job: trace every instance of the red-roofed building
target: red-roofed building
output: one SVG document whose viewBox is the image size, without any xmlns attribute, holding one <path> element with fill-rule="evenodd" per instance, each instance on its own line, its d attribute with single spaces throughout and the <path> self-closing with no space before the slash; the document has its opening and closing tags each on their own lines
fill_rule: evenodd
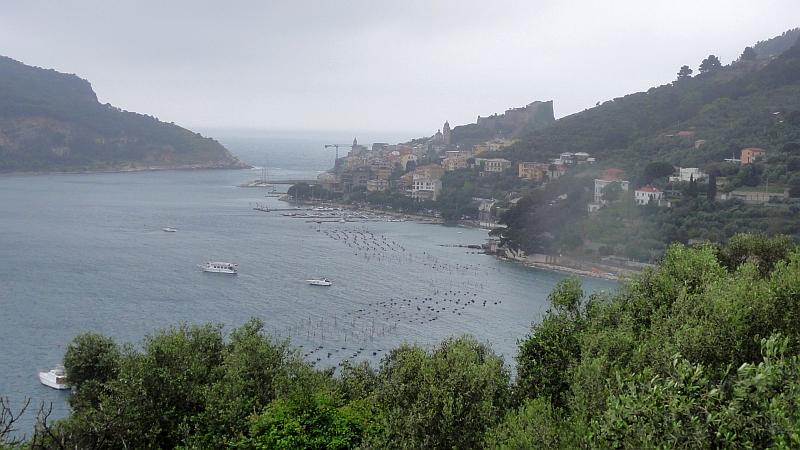
<svg viewBox="0 0 800 450">
<path fill-rule="evenodd" d="M 603 171 L 602 179 L 610 180 L 621 181 L 623 176 L 625 172 L 623 170 L 616 168 L 610 168 Z"/>
</svg>

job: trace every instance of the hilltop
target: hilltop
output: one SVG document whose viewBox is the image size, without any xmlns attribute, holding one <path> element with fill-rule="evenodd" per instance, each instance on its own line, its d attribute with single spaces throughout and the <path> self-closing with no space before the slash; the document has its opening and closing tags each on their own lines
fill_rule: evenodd
<svg viewBox="0 0 800 450">
<path fill-rule="evenodd" d="M 206 168 L 232 169 L 249 167 L 217 142 L 174 124 L 160 121 L 154 117 L 123 110 L 108 104 L 99 103 L 90 83 L 78 76 L 30 66 L 6 57 L 0 57 L 0 172 L 63 172 Z"/>
</svg>

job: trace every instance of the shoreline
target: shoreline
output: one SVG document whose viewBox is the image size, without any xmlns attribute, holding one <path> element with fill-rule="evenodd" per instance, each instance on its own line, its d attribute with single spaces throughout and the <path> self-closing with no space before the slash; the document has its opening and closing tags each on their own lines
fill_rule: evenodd
<svg viewBox="0 0 800 450">
<path fill-rule="evenodd" d="M 138 168 L 111 169 L 101 170 L 67 171 L 24 171 L 0 172 L 0 176 L 20 176 L 43 175 L 71 175 L 94 174 L 109 174 L 124 173 L 143 172 L 166 171 L 174 170 L 178 171 L 193 170 L 247 170 L 252 169 L 252 166 L 222 166 L 190 165 L 182 166 L 155 166 Z"/>
</svg>

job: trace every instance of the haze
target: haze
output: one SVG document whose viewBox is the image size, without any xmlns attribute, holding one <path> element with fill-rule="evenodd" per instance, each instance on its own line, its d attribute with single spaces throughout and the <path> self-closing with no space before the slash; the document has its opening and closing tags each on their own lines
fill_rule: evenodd
<svg viewBox="0 0 800 450">
<path fill-rule="evenodd" d="M 729 0 L 651 1 L 406 1 L 402 2 L 242 1 L 141 1 L 21 2 L 0 0 L 0 54 L 33 65 L 74 74 L 90 81 L 100 101 L 194 129 L 357 131 L 407 133 L 408 138 L 431 135 L 447 120 L 454 126 L 536 100 L 554 100 L 556 118 L 571 114 L 603 101 L 670 82 L 684 63 L 694 69 L 711 53 L 727 64 L 738 57 L 744 48 L 800 25 L 800 4 L 797 0 L 751 1 Z"/>
</svg>

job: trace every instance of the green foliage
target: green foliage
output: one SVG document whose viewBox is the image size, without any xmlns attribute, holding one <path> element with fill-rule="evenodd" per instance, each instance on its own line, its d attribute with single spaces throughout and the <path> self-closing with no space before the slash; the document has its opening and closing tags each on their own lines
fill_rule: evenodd
<svg viewBox="0 0 800 450">
<path fill-rule="evenodd" d="M 664 161 L 657 161 L 649 164 L 645 167 L 642 179 L 642 185 L 649 185 L 654 180 L 667 177 L 671 175 L 676 171 L 673 165 Z"/>
<path fill-rule="evenodd" d="M 619 200 L 621 196 L 623 191 L 621 186 L 619 182 L 614 182 L 608 184 L 602 188 L 601 192 L 602 196 L 602 200 L 608 202 L 613 202 Z"/>
<path fill-rule="evenodd" d="M 692 72 L 694 71 L 687 65 L 683 65 L 685 66 L 682 66 L 677 74 L 678 77 L 677 80 L 683 80 L 691 77 Z"/>
<path fill-rule="evenodd" d="M 386 412 L 386 438 L 382 448 L 427 449 L 431 448 L 446 449 L 454 448 L 465 449 L 479 448 L 485 431 L 496 423 L 504 411 L 507 399 L 509 374 L 501 359 L 487 346 L 476 341 L 470 337 L 448 338 L 434 349 L 428 350 L 415 346 L 403 345 L 391 351 L 381 364 L 380 379 L 375 395 L 376 400 Z"/>
<path fill-rule="evenodd" d="M 296 392 L 276 400 L 260 413 L 253 415 L 250 419 L 249 437 L 237 443 L 234 448 L 245 449 L 276 449 L 295 450 L 328 449 L 332 450 L 357 448 L 365 438 L 379 436 L 380 428 L 373 410 L 366 403 L 345 404 L 340 396 L 334 392 L 324 391 L 314 393 Z"/>
<path fill-rule="evenodd" d="M 753 47 L 747 46 L 743 51 L 739 58 L 740 61 L 755 61 L 757 58 L 757 53 Z"/>
<path fill-rule="evenodd" d="M 113 339 L 96 333 L 86 332 L 75 337 L 68 346 L 64 356 L 63 362 L 67 372 L 69 384 L 78 391 L 83 390 L 86 382 L 93 382 L 102 384 L 116 378 L 120 369 L 120 363 L 121 353 Z"/>
<path fill-rule="evenodd" d="M 701 74 L 714 72 L 722 68 L 719 58 L 712 54 L 707 58 L 703 60 L 699 68 L 699 71 Z"/>
<path fill-rule="evenodd" d="M 585 305 L 581 303 L 584 296 L 579 278 L 566 278 L 560 282 L 548 298 L 552 306 L 546 313 L 541 322 L 533 324 L 529 335 L 519 342 L 519 352 L 517 358 L 517 388 L 515 393 L 518 398 L 546 398 L 556 407 L 566 407 L 566 396 L 569 389 L 569 367 L 580 358 L 579 338 L 585 326 Z"/>
<path fill-rule="evenodd" d="M 560 448 L 569 442 L 568 436 L 569 430 L 563 423 L 558 410 L 553 408 L 547 400 L 542 398 L 527 399 L 519 409 L 509 412 L 501 423 L 487 434 L 485 441 L 484 448 L 502 450 L 541 449 L 555 449 Z"/>
</svg>

